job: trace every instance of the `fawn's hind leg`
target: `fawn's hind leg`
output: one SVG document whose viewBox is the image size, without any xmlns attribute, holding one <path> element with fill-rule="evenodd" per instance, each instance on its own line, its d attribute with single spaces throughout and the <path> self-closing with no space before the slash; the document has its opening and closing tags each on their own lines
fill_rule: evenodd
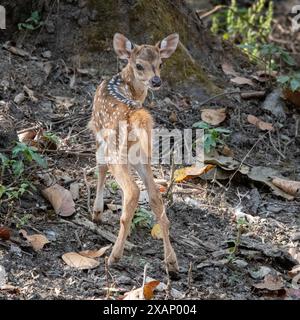
<svg viewBox="0 0 300 320">
<path fill-rule="evenodd" d="M 118 236 L 111 253 L 107 264 L 111 264 L 117 261 L 122 257 L 124 249 L 126 239 L 129 233 L 132 219 L 138 204 L 139 194 L 139 189 L 137 185 L 134 181 L 129 171 L 128 165 L 123 164 L 119 164 L 115 165 L 109 165 L 110 170 L 123 192 L 122 205 L 122 212 L 120 220 L 120 228 Z"/>
<path fill-rule="evenodd" d="M 103 212 L 104 208 L 104 202 L 103 197 L 105 180 L 106 178 L 106 174 L 108 169 L 107 165 L 103 164 L 98 164 L 98 177 L 97 184 L 96 197 L 94 202 L 93 211 L 92 217 L 93 221 L 99 223 L 101 220 L 101 216 Z"/>
<path fill-rule="evenodd" d="M 170 223 L 166 214 L 165 208 L 162 197 L 154 181 L 152 170 L 150 164 L 138 164 L 133 166 L 135 168 L 146 187 L 149 195 L 149 203 L 151 208 L 154 213 L 163 233 L 164 253 L 165 260 L 166 266 L 169 272 L 178 273 L 178 265 L 176 255 L 174 250 L 170 242 L 169 235 L 169 229 Z"/>
</svg>

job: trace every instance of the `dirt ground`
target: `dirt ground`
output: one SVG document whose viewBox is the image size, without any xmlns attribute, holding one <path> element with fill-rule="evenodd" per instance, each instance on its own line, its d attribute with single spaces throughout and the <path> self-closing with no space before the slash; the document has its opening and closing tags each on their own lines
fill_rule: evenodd
<svg viewBox="0 0 300 320">
<path fill-rule="evenodd" d="M 0 49 L 0 102 L 1 114 L 12 118 L 18 131 L 38 125 L 56 134 L 62 141 L 62 151 L 45 152 L 50 172 L 67 190 L 72 182 L 79 183 L 80 195 L 76 202 L 76 214 L 69 218 L 58 217 L 51 206 L 38 191 L 31 195 L 24 196 L 11 207 L 2 202 L 0 209 L 0 226 L 4 225 L 13 229 L 13 237 L 8 241 L 0 240 L 0 263 L 7 273 L 7 283 L 14 286 L 16 290 L 0 290 L 0 299 L 102 299 L 107 297 L 107 287 L 115 288 L 110 293 L 110 299 L 117 299 L 130 289 L 142 286 L 144 267 L 148 263 L 147 275 L 166 284 L 168 280 L 164 267 L 162 241 L 152 239 L 149 229 L 139 227 L 132 231 L 129 240 L 135 247 L 126 251 L 121 261 L 107 270 L 103 256 L 99 267 L 91 270 L 77 270 L 66 265 L 61 257 L 67 252 L 99 248 L 111 243 L 99 234 L 77 223 L 73 219 L 90 218 L 88 210 L 88 192 L 83 172 L 87 172 L 87 179 L 93 201 L 96 187 L 94 147 L 95 143 L 93 136 L 86 128 L 91 113 L 93 94 L 102 77 L 108 77 L 116 72 L 116 62 L 108 42 L 106 49 L 96 55 L 94 51 L 78 66 L 77 52 L 71 52 L 67 33 L 75 24 L 79 28 L 84 22 L 83 8 L 76 7 L 76 2 L 71 5 L 80 11 L 70 11 L 68 5 L 60 7 L 60 16 L 71 22 L 57 41 L 66 41 L 66 50 L 61 52 L 61 44 L 55 44 L 56 34 L 51 28 L 51 14 L 48 18 L 47 27 L 33 33 L 25 32 L 12 35 L 18 46 L 30 53 L 30 57 L 13 54 L 4 48 Z M 293 277 L 288 273 L 297 263 L 295 258 L 300 251 L 300 201 L 296 199 L 289 201 L 272 193 L 270 187 L 237 174 L 228 185 L 228 179 L 211 181 L 198 178 L 186 183 L 174 184 L 172 201 L 165 199 L 171 225 L 170 236 L 179 260 L 180 272 L 178 278 L 171 280 L 171 287 L 179 291 L 181 299 L 300 299 L 299 291 L 293 285 Z M 158 93 L 148 99 L 146 106 L 152 114 L 158 127 L 185 129 L 192 127 L 193 123 L 201 120 L 201 109 L 209 107 L 226 107 L 227 118 L 221 126 L 231 131 L 225 142 L 233 153 L 235 159 L 251 166 L 264 166 L 278 170 L 285 178 L 300 181 L 300 149 L 298 127 L 300 117 L 299 110 L 282 100 L 284 115 L 276 115 L 261 108 L 263 100 L 244 100 L 234 94 L 219 97 L 204 105 L 200 104 L 210 96 L 196 84 L 176 86 L 176 91 L 168 84 Z M 30 234 L 43 233 L 51 241 L 40 251 L 36 253 L 18 233 L 20 227 Z M 119 228 L 120 210 L 107 209 L 104 213 L 103 228 L 116 235 Z M 270 135 L 264 135 L 246 120 L 249 113 L 273 124 L 277 129 Z M 249 223 L 242 231 L 239 248 L 235 256 L 230 256 L 228 249 L 238 238 L 237 218 L 240 212 L 245 213 Z M 264 290 L 253 287 L 265 279 L 264 270 L 275 278 L 280 278 L 282 285 L 277 290 Z M 121 205 L 121 191 L 112 187 L 110 175 L 106 184 L 105 203 Z M 170 181 L 170 165 L 154 166 L 155 178 Z M 28 97 L 21 103 L 14 102 L 14 98 L 22 91 L 24 85 L 33 90 L 36 101 Z M 228 81 L 225 76 L 216 81 L 226 86 L 227 91 L 237 90 L 238 86 Z M 172 298 L 172 294 L 164 290 L 155 293 L 155 299 Z M 255 70 L 248 67 L 239 66 L 246 77 Z M 145 197 L 140 197 L 140 207 L 150 210 Z M 255 90 L 265 89 L 265 84 L 255 83 Z M 143 192 L 144 187 L 137 177 L 138 184 Z M 10 38 L 2 39 L 1 47 Z M 222 73 L 221 65 L 217 65 L 218 72 Z M 34 181 L 39 185 L 38 178 L 34 176 Z M 67 97 L 64 101 L 56 97 Z"/>
</svg>

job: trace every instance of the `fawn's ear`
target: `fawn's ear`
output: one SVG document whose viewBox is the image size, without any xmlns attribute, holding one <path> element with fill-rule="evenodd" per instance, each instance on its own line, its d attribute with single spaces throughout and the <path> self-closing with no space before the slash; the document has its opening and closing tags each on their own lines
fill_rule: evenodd
<svg viewBox="0 0 300 320">
<path fill-rule="evenodd" d="M 129 59 L 131 53 L 134 47 L 134 46 L 130 40 L 129 40 L 123 35 L 119 33 L 117 33 L 114 35 L 113 42 L 113 46 L 116 53 L 121 59 Z"/>
<path fill-rule="evenodd" d="M 169 58 L 175 51 L 179 42 L 179 35 L 176 33 L 174 33 L 165 38 L 156 45 L 160 50 L 161 59 L 162 58 Z"/>
</svg>

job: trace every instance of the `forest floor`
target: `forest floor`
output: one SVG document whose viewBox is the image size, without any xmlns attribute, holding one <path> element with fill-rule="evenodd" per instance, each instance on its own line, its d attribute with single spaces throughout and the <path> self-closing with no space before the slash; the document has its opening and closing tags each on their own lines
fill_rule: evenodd
<svg viewBox="0 0 300 320">
<path fill-rule="evenodd" d="M 101 256 L 99 267 L 88 270 L 79 270 L 66 265 L 62 258 L 64 253 L 104 247 L 111 243 L 107 239 L 84 225 L 76 223 L 81 219 L 90 219 L 88 200 L 93 201 L 96 187 L 94 147 L 95 143 L 93 136 L 86 128 L 91 112 L 93 95 L 100 80 L 101 71 L 96 65 L 91 66 L 96 72 L 87 68 L 75 69 L 68 59 L 61 59 L 58 52 L 45 44 L 35 47 L 35 37 L 27 37 L 24 49 L 31 54 L 14 54 L 4 48 L 0 49 L 1 114 L 10 117 L 14 122 L 18 131 L 38 125 L 58 136 L 62 142 L 60 149 L 44 153 L 49 166 L 49 171 L 59 184 L 68 189 L 73 182 L 79 187 L 79 197 L 75 200 L 76 212 L 72 217 L 64 218 L 55 214 L 52 207 L 38 191 L 31 195 L 24 196 L 11 207 L 4 203 L 0 206 L 0 224 L 9 227 L 13 234 L 10 240 L 0 240 L 0 262 L 7 274 L 6 282 L 14 288 L 0 290 L 0 299 L 102 299 L 107 297 L 107 287 L 113 288 L 110 293 L 110 299 L 119 299 L 124 293 L 142 285 L 145 264 L 148 264 L 147 275 L 166 284 L 168 280 L 164 267 L 162 241 L 153 239 L 149 228 L 135 227 L 128 239 L 135 246 L 130 250 L 126 250 L 120 262 L 108 269 L 105 266 L 105 259 Z M 300 293 L 291 270 L 295 265 L 300 264 L 300 199 L 289 200 L 273 193 L 270 187 L 233 171 L 224 179 L 199 178 L 176 184 L 172 188 L 173 200 L 166 199 L 167 211 L 171 224 L 170 237 L 178 257 L 180 272 L 178 279 L 171 279 L 171 287 L 178 291 L 169 293 L 164 290 L 155 292 L 155 299 L 169 297 L 185 299 L 300 299 Z M 275 114 L 262 108 L 263 99 L 242 100 L 239 95 L 231 94 L 201 105 L 206 97 L 189 94 L 194 88 L 172 91 L 167 85 L 161 92 L 148 100 L 146 106 L 153 115 L 157 128 L 191 128 L 194 123 L 201 120 L 201 110 L 205 108 L 226 108 L 226 119 L 220 126 L 231 131 L 225 141 L 235 160 L 251 167 L 263 167 L 271 169 L 292 180 L 300 181 L 299 110 L 281 99 L 282 113 Z M 116 235 L 119 227 L 121 191 L 114 186 L 112 177 L 108 176 L 105 194 L 105 202 L 112 205 L 105 209 L 102 228 Z M 19 229 L 24 229 L 30 234 L 42 233 L 51 241 L 41 251 L 35 252 L 19 233 Z M 268 135 L 246 121 L 250 113 L 272 124 L 276 130 Z M 154 166 L 155 178 L 169 182 L 171 168 L 167 165 Z M 255 82 L 254 87 L 240 86 L 229 81 L 226 90 L 265 90 L 266 83 Z M 142 183 L 136 178 L 142 191 L 139 206 L 150 211 Z M 22 102 L 13 99 L 24 90 L 24 85 L 33 90 L 31 97 L 26 93 Z M 238 241 L 236 254 L 230 254 L 228 248 Z M 241 216 L 248 222 L 242 226 L 237 222 Z M 253 70 L 245 70 L 243 76 L 249 78 Z M 113 67 L 105 73 L 113 75 L 115 71 Z M 89 200 L 87 184 L 92 192 Z M 85 182 L 84 171 L 88 175 Z"/>
</svg>

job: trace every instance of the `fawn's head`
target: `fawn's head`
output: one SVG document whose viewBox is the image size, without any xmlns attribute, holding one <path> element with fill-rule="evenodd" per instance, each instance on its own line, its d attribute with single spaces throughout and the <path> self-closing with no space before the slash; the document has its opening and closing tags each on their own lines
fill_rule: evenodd
<svg viewBox="0 0 300 320">
<path fill-rule="evenodd" d="M 179 41 L 179 35 L 176 33 L 170 35 L 155 45 L 135 45 L 123 35 L 117 32 L 114 36 L 113 43 L 114 49 L 120 59 L 127 59 L 129 65 L 132 69 L 135 80 L 141 82 L 144 86 L 153 90 L 159 89 L 162 83 L 160 76 L 160 74 L 162 63 L 162 59 L 169 58 L 175 51 Z"/>
</svg>

